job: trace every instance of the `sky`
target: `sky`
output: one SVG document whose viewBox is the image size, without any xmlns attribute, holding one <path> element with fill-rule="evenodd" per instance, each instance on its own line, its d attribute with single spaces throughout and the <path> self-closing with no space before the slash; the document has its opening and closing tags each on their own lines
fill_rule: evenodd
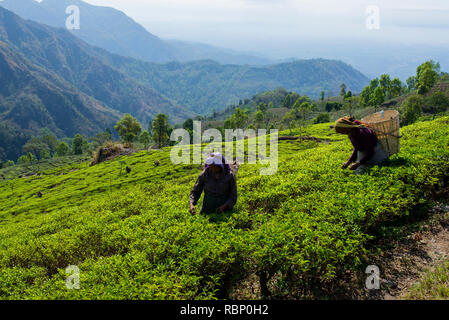
<svg viewBox="0 0 449 320">
<path fill-rule="evenodd" d="M 254 54 L 276 60 L 292 58 L 318 58 L 339 59 L 351 64 L 369 76 L 376 76 L 381 72 L 389 72 L 404 79 L 415 70 L 417 65 L 428 59 L 434 59 L 440 62 L 444 70 L 449 70 L 449 0 L 237 0 L 83 0 L 89 3 L 113 7 L 122 11 L 160 38 L 200 42 Z M 367 9 L 373 6 L 378 8 L 378 20 L 373 12 Z"/>
<path fill-rule="evenodd" d="M 277 52 L 294 47 L 304 41 L 342 39 L 368 41 L 400 41 L 406 44 L 420 42 L 432 45 L 446 45 L 449 28 L 449 0 L 392 0 L 388 1 L 376 0 L 167 0 L 85 0 L 91 4 L 110 6 L 123 11 L 154 34 L 162 38 L 202 42 L 225 47 L 250 51 L 267 50 L 269 54 L 282 55 Z M 366 24 L 369 15 L 366 10 L 368 6 L 377 6 L 379 10 L 379 29 L 367 29 Z M 273 41 L 281 46 L 274 50 Z"/>
</svg>

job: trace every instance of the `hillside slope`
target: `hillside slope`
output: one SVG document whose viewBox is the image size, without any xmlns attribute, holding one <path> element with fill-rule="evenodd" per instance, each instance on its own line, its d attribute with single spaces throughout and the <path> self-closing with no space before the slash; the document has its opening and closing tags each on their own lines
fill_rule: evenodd
<svg viewBox="0 0 449 320">
<path fill-rule="evenodd" d="M 120 113 L 107 107 L 98 101 L 80 92 L 72 85 L 55 75 L 31 63 L 22 55 L 0 40 L 0 159 L 15 159 L 22 153 L 21 146 L 25 143 L 26 138 L 39 133 L 40 129 L 46 127 L 59 136 L 72 136 L 77 133 L 92 135 L 107 128 L 111 128 L 120 117 Z"/>
<path fill-rule="evenodd" d="M 433 121 L 417 123 L 402 129 L 402 151 L 381 167 L 375 167 L 366 175 L 357 176 L 339 169 L 351 152 L 351 142 L 329 130 L 329 124 L 318 125 L 307 129 L 310 135 L 326 138 L 327 144 L 310 141 L 280 141 L 279 170 L 274 176 L 259 176 L 260 165 L 242 165 L 238 177 L 239 200 L 233 212 L 219 216 L 191 216 L 187 209 L 189 193 L 202 167 L 197 165 L 172 166 L 169 150 L 140 153 L 95 166 L 79 165 L 76 171 L 56 171 L 38 176 L 0 182 L 0 299 L 148 299 L 283 298 L 326 297 L 342 276 L 350 271 L 364 273 L 369 261 L 363 261 L 370 240 L 382 238 L 386 225 L 414 215 L 416 207 L 428 205 L 436 191 L 449 185 L 449 117 L 444 117 Z M 80 290 L 67 290 L 65 267 L 76 264 L 80 271 Z M 128 175 L 121 172 L 123 161 L 134 170 Z M 42 199 L 35 196 L 37 191 L 43 192 Z M 161 162 L 157 168 L 154 164 L 156 160 Z"/>
<path fill-rule="evenodd" d="M 66 20 L 68 16 L 66 13 L 66 8 L 72 5 L 76 5 L 80 10 L 81 17 L 80 30 L 70 30 L 76 36 L 90 44 L 104 49 L 116 54 L 122 55 L 153 62 L 166 62 L 174 60 L 176 56 L 176 50 L 162 40 L 147 31 L 147 30 L 120 11 L 109 7 L 95 6 L 79 0 L 47 0 L 40 2 L 32 0 L 5 0 L 0 2 L 0 6 L 12 11 L 24 18 L 58 28 L 65 28 Z"/>
<path fill-rule="evenodd" d="M 102 102 L 109 107 L 123 113 L 130 113 L 143 123 L 147 123 L 150 118 L 154 118 L 158 113 L 163 112 L 171 116 L 173 120 L 178 121 L 194 114 L 168 99 L 152 88 L 142 84 L 110 66 L 97 56 L 97 51 L 110 56 L 106 51 L 92 47 L 72 35 L 67 30 L 48 27 L 31 21 L 25 21 L 11 12 L 0 7 L 0 40 L 6 43 L 20 52 L 31 62 L 56 74 L 73 85 L 82 92 Z"/>
<path fill-rule="evenodd" d="M 111 59 L 109 63 L 131 76 L 153 87 L 160 92 L 198 113 L 210 113 L 214 108 L 218 110 L 224 106 L 234 103 L 238 103 L 239 99 L 249 98 L 258 93 L 280 87 L 316 98 L 318 98 L 322 90 L 328 93 L 337 93 L 341 84 L 345 83 L 349 89 L 355 92 L 360 92 L 369 81 L 364 75 L 350 66 L 340 61 L 319 59 L 303 60 L 275 65 L 259 67 L 228 65 L 222 65 L 210 60 L 186 63 L 178 63 L 174 62 L 161 65 L 126 59 Z"/>
<path fill-rule="evenodd" d="M 173 61 L 183 62 L 196 60 L 213 59 L 220 63 L 245 64 L 257 65 L 272 63 L 268 60 L 247 54 L 203 44 L 180 41 L 169 41 L 161 39 L 151 33 L 124 13 L 111 7 L 97 6 L 78 0 L 48 0 L 40 2 L 33 0 L 0 0 L 0 5 L 24 18 L 55 27 L 64 28 L 67 19 L 66 8 L 75 4 L 80 10 L 81 16 L 80 30 L 71 30 L 71 33 L 90 44 L 99 47 L 116 54 L 150 62 L 163 63 Z"/>
<path fill-rule="evenodd" d="M 360 91 L 369 81 L 365 76 L 350 66 L 342 62 L 322 59 L 304 60 L 264 67 L 256 67 L 232 65 L 222 65 L 212 61 L 203 61 L 184 63 L 155 64 L 111 54 L 107 51 L 92 47 L 73 36 L 66 30 L 52 28 L 29 21 L 25 21 L 16 15 L 0 7 L 0 40 L 16 48 L 34 63 L 52 71 L 71 83 L 84 93 L 123 113 L 128 112 L 145 122 L 159 112 L 163 112 L 169 115 L 173 121 L 180 121 L 195 114 L 211 112 L 214 108 L 218 108 L 265 90 L 272 90 L 280 86 L 290 90 L 317 97 L 322 90 L 328 92 L 337 92 L 342 82 L 355 92 Z"/>
</svg>

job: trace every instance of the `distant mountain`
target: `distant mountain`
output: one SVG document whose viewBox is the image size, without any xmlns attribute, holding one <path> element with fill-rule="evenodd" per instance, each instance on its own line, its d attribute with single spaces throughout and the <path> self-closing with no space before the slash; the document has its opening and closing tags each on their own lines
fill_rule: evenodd
<svg viewBox="0 0 449 320">
<path fill-rule="evenodd" d="M 331 95 L 339 94 L 341 83 L 346 83 L 348 88 L 354 92 L 359 92 L 369 83 L 369 79 L 351 66 L 340 61 L 319 59 L 303 60 L 297 60 L 293 62 L 261 67 L 230 65 L 222 65 L 210 60 L 185 63 L 174 62 L 162 65 L 127 59 L 116 59 L 112 60 L 104 57 L 112 65 L 130 76 L 148 84 L 160 92 L 197 113 L 208 114 L 214 109 L 218 110 L 226 105 L 237 103 L 240 99 L 249 98 L 258 93 L 282 87 L 290 91 L 295 91 L 303 95 L 308 95 L 313 98 L 318 98 L 322 90 Z"/>
<path fill-rule="evenodd" d="M 59 77 L 33 64 L 22 55 L 0 40 L 0 159 L 15 159 L 21 152 L 21 147 L 30 136 L 39 132 L 41 128 L 47 127 L 59 136 L 72 136 L 76 133 L 81 133 L 85 135 L 90 135 L 111 127 L 119 119 L 120 113 L 108 108 L 98 101 L 80 92 L 75 87 Z"/>
<path fill-rule="evenodd" d="M 149 120 L 159 113 L 163 112 L 169 115 L 173 121 L 180 121 L 195 114 L 168 99 L 153 89 L 133 79 L 103 62 L 96 56 L 100 54 L 110 57 L 119 57 L 90 46 L 63 29 L 56 29 L 30 21 L 25 21 L 11 12 L 0 7 L 0 159 L 15 159 L 20 154 L 23 143 L 33 134 L 37 134 L 41 128 L 47 127 L 60 136 L 72 136 L 77 133 L 91 135 L 113 126 L 123 113 L 132 113 L 146 126 Z"/>
<path fill-rule="evenodd" d="M 0 5 L 24 18 L 55 27 L 65 28 L 67 19 L 66 8 L 72 5 L 78 6 L 80 10 L 80 30 L 70 30 L 76 36 L 90 44 L 104 49 L 113 53 L 146 61 L 161 63 L 173 61 L 185 62 L 197 60 L 212 59 L 220 63 L 229 64 L 246 64 L 255 65 L 272 63 L 267 59 L 259 58 L 249 54 L 240 53 L 229 49 L 219 48 L 204 44 L 179 41 L 165 41 L 150 33 L 142 26 L 120 11 L 109 7 L 95 6 L 79 0 L 47 0 L 40 2 L 33 0 L 0 0 Z"/>
<path fill-rule="evenodd" d="M 107 7 L 95 6 L 79 0 L 46 0 L 39 2 L 32 0 L 3 0 L 0 5 L 9 10 L 14 12 L 23 18 L 28 19 L 51 26 L 65 28 L 67 19 L 66 8 L 72 5 L 78 6 L 80 10 L 80 30 L 70 30 L 73 34 L 92 45 L 96 46 L 117 54 L 154 62 L 166 62 L 175 60 L 175 50 L 163 41 L 150 33 L 143 27 L 137 23 L 120 11 L 112 8 Z"/>
<path fill-rule="evenodd" d="M 91 46 L 80 40 L 64 29 L 56 29 L 30 21 L 25 21 L 10 11 L 0 8 L 0 40 L 14 47 L 33 63 L 53 72 L 73 85 L 83 93 L 100 101 L 109 107 L 123 113 L 131 113 L 143 123 L 145 123 L 159 113 L 163 112 L 171 116 L 173 121 L 179 121 L 192 114 L 179 105 L 168 99 L 149 86 L 142 84 L 104 62 L 101 57 L 116 57 L 121 60 L 121 57 L 112 55 L 105 51 Z"/>
<path fill-rule="evenodd" d="M 267 58 L 262 58 L 250 53 L 245 53 L 229 49 L 213 46 L 207 44 L 174 40 L 166 40 L 166 42 L 176 49 L 176 60 L 182 62 L 188 62 L 202 60 L 213 60 L 223 64 L 248 65 L 267 65 L 274 64 L 274 61 Z"/>
<path fill-rule="evenodd" d="M 66 29 L 55 29 L 30 21 L 24 21 L 15 15 L 9 14 L 0 19 L 0 25 L 5 31 L 0 33 L 0 40 L 12 44 L 34 63 L 51 70 L 86 94 L 123 113 L 128 112 L 145 122 L 159 112 L 163 112 L 169 115 L 174 122 L 199 113 L 209 113 L 215 108 L 219 109 L 226 105 L 251 96 L 257 93 L 281 87 L 314 97 L 318 96 L 322 90 L 329 92 L 338 92 L 341 83 L 345 83 L 350 89 L 356 92 L 361 90 L 369 81 L 365 76 L 348 65 L 338 61 L 317 59 L 313 60 L 303 60 L 276 65 L 260 67 L 232 65 L 222 65 L 210 60 L 183 63 L 173 62 L 166 64 L 157 64 L 115 55 L 87 44 L 73 36 Z"/>
</svg>

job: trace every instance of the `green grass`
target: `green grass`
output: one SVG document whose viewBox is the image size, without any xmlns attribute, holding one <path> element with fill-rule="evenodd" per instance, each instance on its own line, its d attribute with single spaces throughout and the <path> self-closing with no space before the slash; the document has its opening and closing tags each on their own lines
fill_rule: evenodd
<svg viewBox="0 0 449 320">
<path fill-rule="evenodd" d="M 411 288 L 406 298 L 416 300 L 445 300 L 449 299 L 449 261 L 446 261 L 432 271 L 429 271 L 424 274 L 420 281 Z"/>
<path fill-rule="evenodd" d="M 376 228 L 413 214 L 415 207 L 430 202 L 434 191 L 446 183 L 449 175 L 449 117 L 444 117 L 402 128 L 402 151 L 382 167 L 375 167 L 366 175 L 356 176 L 339 168 L 351 153 L 351 145 L 347 138 L 334 134 L 327 124 L 309 127 L 305 133 L 330 140 L 326 143 L 291 141 L 281 142 L 279 148 L 279 171 L 273 176 L 259 176 L 260 165 L 242 164 L 238 178 L 239 201 L 232 212 L 221 216 L 191 216 L 188 211 L 189 193 L 201 169 L 199 165 L 174 166 L 170 160 L 169 150 L 137 153 L 92 167 L 80 166 L 79 170 L 58 175 L 45 175 L 0 182 L 0 299 L 205 299 L 228 298 L 241 281 L 255 276 L 266 295 L 279 298 L 287 297 L 302 298 L 312 289 L 322 286 L 349 270 L 362 270 L 370 239 L 377 237 Z M 67 290 L 63 281 L 68 277 L 63 270 L 71 264 L 80 268 L 81 290 Z M 119 161 L 124 161 L 133 169 L 129 175 L 119 171 L 125 165 Z M 39 190 L 43 193 L 42 199 L 34 196 Z M 157 168 L 153 161 L 161 161 Z"/>
</svg>

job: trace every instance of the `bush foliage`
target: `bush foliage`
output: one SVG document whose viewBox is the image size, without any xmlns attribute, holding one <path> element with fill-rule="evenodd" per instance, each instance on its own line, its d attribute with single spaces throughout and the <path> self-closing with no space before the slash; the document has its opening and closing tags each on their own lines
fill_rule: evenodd
<svg viewBox="0 0 449 320">
<path fill-rule="evenodd" d="M 351 152 L 351 145 L 344 137 L 336 136 L 326 123 L 307 128 L 307 134 L 326 139 L 327 143 L 312 141 L 280 141 L 278 174 L 271 176 L 259 176 L 260 165 L 241 165 L 238 178 L 239 200 L 233 211 L 221 216 L 192 216 L 188 211 L 189 192 L 201 170 L 199 165 L 172 166 L 169 151 L 142 152 L 91 167 L 81 166 L 75 171 L 47 172 L 42 175 L 0 182 L 0 299 L 206 299 L 229 298 L 246 280 L 257 279 L 261 297 L 302 297 L 314 287 L 336 278 L 343 273 L 363 267 L 368 241 L 380 235 L 376 230 L 383 224 L 412 215 L 416 206 L 427 203 L 437 189 L 449 181 L 449 117 L 443 117 L 436 120 L 418 123 L 402 128 L 402 151 L 381 167 L 373 167 L 368 174 L 358 176 L 339 169 Z M 80 271 L 80 290 L 67 290 L 65 267 L 76 264 Z M 129 175 L 121 171 L 124 163 L 133 169 Z M 35 196 L 38 191 L 42 193 L 42 197 Z"/>
</svg>

